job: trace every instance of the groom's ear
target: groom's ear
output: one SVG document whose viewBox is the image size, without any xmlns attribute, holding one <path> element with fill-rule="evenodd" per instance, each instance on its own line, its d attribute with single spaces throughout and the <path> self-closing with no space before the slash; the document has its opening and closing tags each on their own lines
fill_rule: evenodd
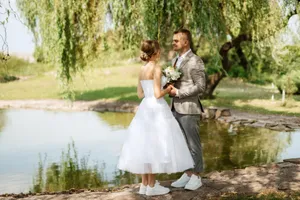
<svg viewBox="0 0 300 200">
<path fill-rule="evenodd" d="M 187 46 L 190 45 L 188 40 L 186 38 L 185 43 Z"/>
</svg>

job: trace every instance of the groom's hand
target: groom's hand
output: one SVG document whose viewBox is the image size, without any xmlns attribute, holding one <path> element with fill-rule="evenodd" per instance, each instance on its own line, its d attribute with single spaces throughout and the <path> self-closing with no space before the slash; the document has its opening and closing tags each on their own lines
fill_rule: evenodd
<svg viewBox="0 0 300 200">
<path fill-rule="evenodd" d="M 174 97 L 175 95 L 176 97 L 177 92 L 177 88 L 173 87 L 171 91 L 170 90 L 169 95 Z"/>
</svg>

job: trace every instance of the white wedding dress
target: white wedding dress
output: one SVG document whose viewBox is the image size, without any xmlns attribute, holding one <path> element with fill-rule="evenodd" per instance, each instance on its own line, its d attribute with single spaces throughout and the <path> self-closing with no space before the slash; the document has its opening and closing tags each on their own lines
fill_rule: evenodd
<svg viewBox="0 0 300 200">
<path fill-rule="evenodd" d="M 123 146 L 119 159 L 118 168 L 122 170 L 137 174 L 160 173 L 170 173 L 181 172 L 187 169 L 194 167 L 194 163 L 183 134 L 179 125 L 172 113 L 169 106 L 164 98 L 155 99 L 154 92 L 154 80 L 141 80 L 141 83 L 145 96 L 140 104 L 136 113 L 128 128 L 128 136 Z M 165 85 L 165 79 L 162 79 L 162 85 Z"/>
</svg>

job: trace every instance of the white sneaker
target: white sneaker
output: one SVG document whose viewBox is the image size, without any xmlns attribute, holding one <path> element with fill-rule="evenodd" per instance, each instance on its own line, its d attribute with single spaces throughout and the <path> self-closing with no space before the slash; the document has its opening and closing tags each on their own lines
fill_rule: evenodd
<svg viewBox="0 0 300 200">
<path fill-rule="evenodd" d="M 202 185 L 201 177 L 199 177 L 193 174 L 190 179 L 188 183 L 185 185 L 184 189 L 191 190 L 195 190 L 201 187 Z"/>
<path fill-rule="evenodd" d="M 181 187 L 185 187 L 185 186 L 190 180 L 190 178 L 185 172 L 180 178 L 171 184 L 172 187 L 176 187 L 177 188 Z"/>
<path fill-rule="evenodd" d="M 139 192 L 138 193 L 142 195 L 145 195 L 146 194 L 147 186 L 145 186 L 142 182 L 140 185 Z M 158 180 L 156 180 L 155 184 L 160 184 Z"/>
<path fill-rule="evenodd" d="M 155 184 L 154 187 L 150 187 L 149 185 L 147 186 L 146 195 L 149 196 L 162 195 L 166 194 L 170 192 L 170 189 L 162 186 L 159 184 Z"/>
<path fill-rule="evenodd" d="M 142 182 L 140 185 L 139 192 L 138 193 L 143 195 L 146 194 L 147 185 L 146 187 Z"/>
</svg>

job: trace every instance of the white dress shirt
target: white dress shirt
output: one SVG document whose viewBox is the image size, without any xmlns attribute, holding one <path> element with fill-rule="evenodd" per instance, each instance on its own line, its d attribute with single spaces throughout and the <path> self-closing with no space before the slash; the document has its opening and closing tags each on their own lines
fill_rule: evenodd
<svg viewBox="0 0 300 200">
<path fill-rule="evenodd" d="M 189 50 L 182 55 L 180 57 L 178 54 L 177 59 L 178 59 L 176 63 L 176 68 L 179 69 L 182 62 L 186 56 L 191 50 L 190 48 Z M 176 95 L 174 96 L 178 97 L 179 92 L 178 88 L 176 91 Z"/>
<path fill-rule="evenodd" d="M 186 56 L 191 50 L 190 48 L 189 50 L 182 55 L 180 57 L 178 54 L 177 59 L 178 59 L 176 65 L 176 67 L 178 70 L 182 62 Z"/>
</svg>

